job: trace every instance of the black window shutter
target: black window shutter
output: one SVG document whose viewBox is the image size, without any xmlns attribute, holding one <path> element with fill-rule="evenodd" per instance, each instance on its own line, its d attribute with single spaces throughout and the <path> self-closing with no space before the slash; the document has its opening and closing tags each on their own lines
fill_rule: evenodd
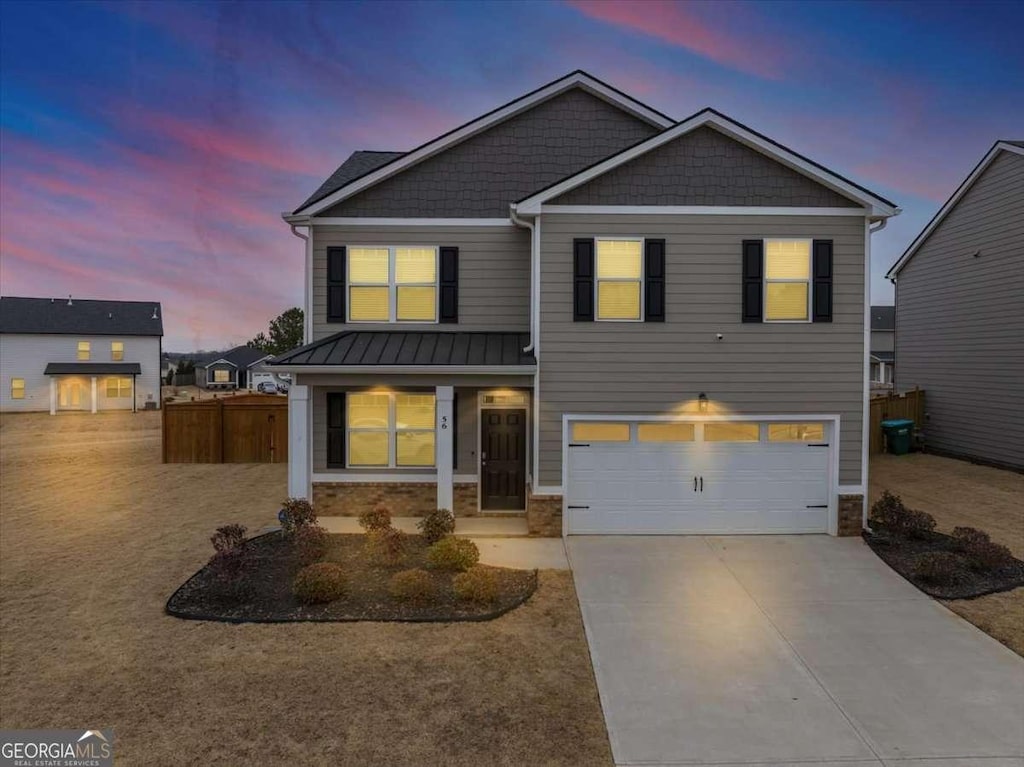
<svg viewBox="0 0 1024 767">
<path fill-rule="evenodd" d="M 594 321 L 594 239 L 573 239 L 574 288 L 574 294 L 573 317 L 574 321 Z"/>
<path fill-rule="evenodd" d="M 346 322 L 346 247 L 327 247 L 327 322 Z"/>
<path fill-rule="evenodd" d="M 759 323 L 763 321 L 763 240 L 744 240 L 742 254 L 742 288 L 743 292 L 742 303 L 742 322 L 747 323 Z"/>
<path fill-rule="evenodd" d="M 645 312 L 644 321 L 649 322 L 665 322 L 665 239 L 650 239 L 645 241 Z"/>
<path fill-rule="evenodd" d="M 345 468 L 345 393 L 327 393 L 327 467 L 332 468 Z"/>
<path fill-rule="evenodd" d="M 458 260 L 459 248 L 452 246 L 441 246 L 440 251 L 440 277 L 439 281 L 440 299 L 439 322 L 444 323 L 458 323 Z"/>
<path fill-rule="evenodd" d="M 833 268 L 833 240 L 813 240 L 813 305 L 812 322 L 832 322 Z"/>
</svg>

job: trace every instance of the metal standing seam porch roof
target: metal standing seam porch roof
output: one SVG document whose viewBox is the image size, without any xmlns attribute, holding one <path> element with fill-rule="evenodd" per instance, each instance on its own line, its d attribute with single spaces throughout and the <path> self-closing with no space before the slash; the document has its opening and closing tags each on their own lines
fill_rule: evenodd
<svg viewBox="0 0 1024 767">
<path fill-rule="evenodd" d="M 63 363 L 53 362 L 46 365 L 44 375 L 141 375 L 141 367 L 139 363 L 109 363 L 87 362 L 73 362 Z"/>
<path fill-rule="evenodd" d="M 315 365 L 352 367 L 365 366 L 428 366 L 447 367 L 470 366 L 531 366 L 537 364 L 533 354 L 521 351 L 530 343 L 528 333 L 500 332 L 375 331 L 344 331 L 286 353 L 268 362 L 272 366 L 298 366 Z"/>
</svg>

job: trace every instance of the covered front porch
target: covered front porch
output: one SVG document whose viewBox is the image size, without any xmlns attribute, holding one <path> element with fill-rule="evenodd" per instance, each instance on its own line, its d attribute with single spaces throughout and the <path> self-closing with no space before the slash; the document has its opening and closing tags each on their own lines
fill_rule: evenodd
<svg viewBox="0 0 1024 767">
<path fill-rule="evenodd" d="M 52 362 L 47 364 L 43 374 L 49 377 L 49 411 L 51 415 L 66 411 L 96 413 L 101 410 L 111 410 L 115 409 L 137 411 L 136 394 L 136 381 L 141 372 L 140 363 L 101 363 L 85 362 L 60 363 Z"/>
</svg>

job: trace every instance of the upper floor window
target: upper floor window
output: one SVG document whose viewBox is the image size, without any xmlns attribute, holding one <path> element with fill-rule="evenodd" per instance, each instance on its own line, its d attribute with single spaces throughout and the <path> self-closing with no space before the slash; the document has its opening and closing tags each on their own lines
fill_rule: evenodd
<svg viewBox="0 0 1024 767">
<path fill-rule="evenodd" d="M 22 378 L 11 378 L 10 383 L 11 388 L 10 393 L 11 399 L 24 399 L 25 395 L 25 380 Z"/>
<path fill-rule="evenodd" d="M 642 319 L 643 243 L 642 239 L 595 239 L 596 277 L 595 281 L 596 299 L 596 320 L 638 321 Z"/>
<path fill-rule="evenodd" d="M 111 361 L 123 361 L 124 357 L 124 343 L 120 341 L 111 341 Z"/>
<path fill-rule="evenodd" d="M 91 351 L 91 343 L 88 341 L 79 341 L 77 345 L 77 359 L 80 361 L 87 361 L 90 359 Z"/>
<path fill-rule="evenodd" d="M 348 252 L 348 283 L 349 289 L 348 322 L 437 322 L 438 290 L 438 249 L 434 247 L 351 247 Z"/>
<path fill-rule="evenodd" d="M 764 242 L 765 273 L 764 288 L 764 321 L 809 321 L 811 281 L 811 241 L 803 239 L 769 239 Z"/>
</svg>

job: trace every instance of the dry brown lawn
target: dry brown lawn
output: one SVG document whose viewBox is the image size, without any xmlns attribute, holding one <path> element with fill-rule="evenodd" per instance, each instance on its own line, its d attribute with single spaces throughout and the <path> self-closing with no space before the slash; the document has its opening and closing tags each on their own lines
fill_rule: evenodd
<svg viewBox="0 0 1024 767">
<path fill-rule="evenodd" d="M 339 624 L 232 625 L 182 621 L 163 614 L 164 600 L 209 556 L 209 535 L 217 525 L 239 521 L 253 530 L 272 523 L 286 484 L 284 465 L 163 465 L 159 463 L 159 414 L 5 416 L 0 430 L 0 728 L 114 728 L 119 765 L 610 765 L 611 755 L 570 574 L 543 571 L 538 592 L 523 606 L 493 622 L 431 625 Z"/>
<path fill-rule="evenodd" d="M 908 506 L 929 512 L 936 518 L 940 531 L 949 532 L 956 526 L 969 526 L 984 530 L 996 541 L 1008 546 L 1018 558 L 1024 559 L 1024 475 L 948 458 L 925 454 L 894 456 L 884 454 L 873 457 L 870 468 L 871 502 L 875 502 L 885 488 L 900 495 Z M 949 608 L 1024 657 L 1024 587 L 1012 591 L 973 599 L 944 602 Z"/>
</svg>

